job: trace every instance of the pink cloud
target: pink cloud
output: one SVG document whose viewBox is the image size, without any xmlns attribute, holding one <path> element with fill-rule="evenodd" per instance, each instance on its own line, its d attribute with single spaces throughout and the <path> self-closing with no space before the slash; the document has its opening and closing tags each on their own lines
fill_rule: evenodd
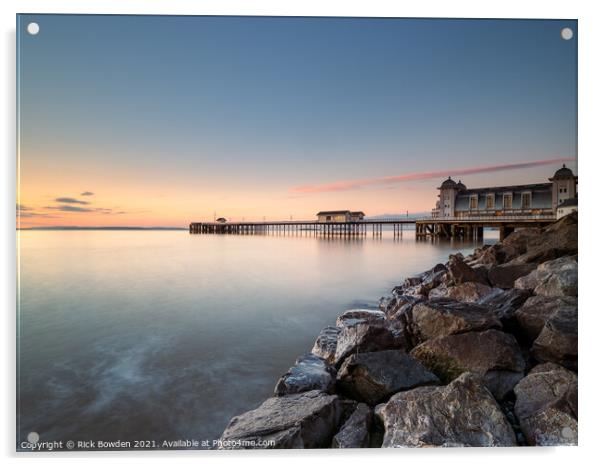
<svg viewBox="0 0 602 466">
<path fill-rule="evenodd" d="M 393 185 L 406 182 L 424 180 L 436 178 L 445 178 L 449 176 L 466 175 L 511 170 L 528 168 L 574 161 L 574 158 L 556 158 L 554 159 L 549 159 L 518 163 L 471 167 L 436 171 L 413 173 L 403 175 L 375 178 L 352 180 L 342 180 L 324 184 L 316 185 L 299 186 L 291 188 L 292 192 L 303 194 L 308 194 L 324 192 L 343 191 L 358 189 L 368 186 L 385 185 Z"/>
</svg>

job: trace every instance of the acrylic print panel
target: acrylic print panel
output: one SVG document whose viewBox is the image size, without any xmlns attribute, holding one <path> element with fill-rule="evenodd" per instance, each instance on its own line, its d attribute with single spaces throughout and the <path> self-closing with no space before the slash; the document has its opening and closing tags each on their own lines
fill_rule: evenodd
<svg viewBox="0 0 602 466">
<path fill-rule="evenodd" d="M 577 445 L 577 22 L 573 20 L 516 20 L 45 15 L 18 15 L 18 330 L 17 451 L 155 449 L 314 448 Z"/>
</svg>

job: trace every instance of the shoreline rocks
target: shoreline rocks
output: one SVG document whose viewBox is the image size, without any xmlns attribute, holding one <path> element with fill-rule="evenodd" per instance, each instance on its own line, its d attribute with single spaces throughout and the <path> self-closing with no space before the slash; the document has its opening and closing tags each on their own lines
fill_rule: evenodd
<svg viewBox="0 0 602 466">
<path fill-rule="evenodd" d="M 446 386 L 442 387 L 422 387 L 396 394 L 385 404 L 377 406 L 376 414 L 382 421 L 385 431 L 382 447 L 480 446 L 516 446 L 516 440 L 514 432 L 508 421 L 490 393 L 474 374 L 465 373 Z"/>
<path fill-rule="evenodd" d="M 309 355 L 300 356 L 278 382 L 273 396 L 256 408 L 233 418 L 222 435 L 220 448 L 334 448 L 553 445 L 576 445 L 578 440 L 577 395 L 578 344 L 577 267 L 577 214 L 571 214 L 544 229 L 534 228 L 516 230 L 500 243 L 480 247 L 467 257 L 451 254 L 448 262 L 405 280 L 380 301 L 379 309 L 351 309 L 338 316 L 335 325 L 322 328 Z"/>
</svg>

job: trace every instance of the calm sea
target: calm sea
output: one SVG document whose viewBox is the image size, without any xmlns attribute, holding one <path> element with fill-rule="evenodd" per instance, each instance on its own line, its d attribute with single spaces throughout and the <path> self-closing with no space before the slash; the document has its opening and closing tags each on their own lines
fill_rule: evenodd
<svg viewBox="0 0 602 466">
<path fill-rule="evenodd" d="M 29 432 L 38 432 L 41 440 L 182 440 L 186 439 L 209 440 L 217 439 L 232 416 L 254 408 L 270 395 L 279 376 L 289 368 L 299 354 L 309 351 L 321 327 L 333 324 L 337 315 L 349 308 L 377 305 L 377 300 L 405 278 L 446 260 L 451 251 L 471 252 L 476 244 L 416 242 L 413 231 L 405 231 L 402 239 L 394 239 L 389 231 L 380 238 L 367 237 L 357 240 L 315 238 L 311 236 L 251 236 L 189 235 L 187 231 L 20 231 L 20 275 L 18 327 L 19 385 L 18 441 L 24 440 Z"/>
</svg>

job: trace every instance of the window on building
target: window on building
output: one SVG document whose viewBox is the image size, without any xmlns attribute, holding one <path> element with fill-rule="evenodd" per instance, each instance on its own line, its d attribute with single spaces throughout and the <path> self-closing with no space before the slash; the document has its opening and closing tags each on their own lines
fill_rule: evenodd
<svg viewBox="0 0 602 466">
<path fill-rule="evenodd" d="M 527 209 L 531 208 L 531 193 L 522 193 L 521 202 L 521 206 L 523 209 Z"/>
<path fill-rule="evenodd" d="M 494 208 L 495 196 L 494 194 L 488 194 L 486 200 L 486 208 L 488 209 L 492 209 Z"/>
<path fill-rule="evenodd" d="M 472 195 L 470 198 L 470 209 L 473 210 L 477 209 L 478 205 L 478 195 Z"/>
<path fill-rule="evenodd" d="M 513 201 L 512 194 L 510 193 L 503 195 L 503 208 L 506 209 L 512 209 L 512 199 Z"/>
</svg>

